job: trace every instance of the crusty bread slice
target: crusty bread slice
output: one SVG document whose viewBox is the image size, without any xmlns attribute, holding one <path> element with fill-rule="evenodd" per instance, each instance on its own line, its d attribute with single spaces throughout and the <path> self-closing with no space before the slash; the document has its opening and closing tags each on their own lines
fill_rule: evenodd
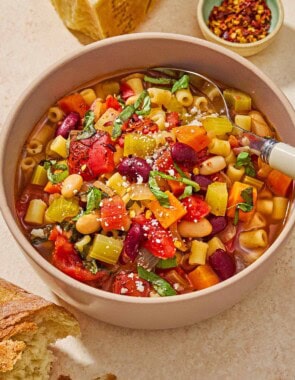
<svg viewBox="0 0 295 380">
<path fill-rule="evenodd" d="M 41 380 L 49 379 L 49 374 L 54 357 L 48 346 L 52 343 L 69 335 L 77 336 L 81 333 L 78 322 L 74 316 L 62 307 L 56 305 L 26 291 L 0 278 L 0 380 L 7 380 L 28 379 Z"/>
<path fill-rule="evenodd" d="M 96 40 L 112 36 L 128 33 L 134 30 L 144 17 L 150 7 L 152 0 L 70 0 L 51 0 L 52 4 L 63 21 L 68 28 L 82 33 Z"/>
</svg>

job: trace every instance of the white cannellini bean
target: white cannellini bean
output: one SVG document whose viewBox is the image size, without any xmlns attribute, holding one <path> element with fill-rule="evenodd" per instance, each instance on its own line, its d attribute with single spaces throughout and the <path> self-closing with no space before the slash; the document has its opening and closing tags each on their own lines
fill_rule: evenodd
<svg viewBox="0 0 295 380">
<path fill-rule="evenodd" d="M 83 215 L 77 220 L 76 227 L 77 231 L 81 233 L 82 234 L 87 235 L 95 232 L 100 228 L 100 224 L 99 215 L 96 213 L 92 213 L 90 214 Z"/>
<path fill-rule="evenodd" d="M 70 198 L 74 196 L 81 188 L 83 183 L 83 177 L 78 174 L 70 174 L 63 182 L 61 192 L 64 197 L 66 198 Z"/>
<path fill-rule="evenodd" d="M 218 172 L 222 170 L 226 167 L 226 162 L 223 156 L 216 156 L 212 157 L 203 162 L 200 166 L 200 174 L 203 175 L 210 175 Z"/>
<path fill-rule="evenodd" d="M 181 236 L 184 237 L 199 238 L 210 235 L 212 231 L 212 226 L 210 222 L 206 219 L 204 218 L 197 222 L 181 221 L 178 226 L 178 231 Z"/>
</svg>

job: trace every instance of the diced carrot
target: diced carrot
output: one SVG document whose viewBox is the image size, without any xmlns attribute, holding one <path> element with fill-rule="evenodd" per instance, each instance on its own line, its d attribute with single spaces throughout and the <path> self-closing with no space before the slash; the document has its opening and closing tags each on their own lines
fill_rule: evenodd
<svg viewBox="0 0 295 380">
<path fill-rule="evenodd" d="M 46 192 L 52 194 L 57 193 L 61 193 L 61 183 L 53 184 L 52 182 L 48 181 L 49 182 L 45 185 L 44 190 Z"/>
<path fill-rule="evenodd" d="M 267 185 L 272 192 L 276 195 L 285 197 L 287 194 L 290 188 L 292 182 L 292 178 L 291 178 L 277 170 L 274 169 L 269 173 L 266 181 Z"/>
<path fill-rule="evenodd" d="M 168 196 L 170 206 L 169 208 L 161 206 L 158 200 L 151 201 L 147 206 L 152 212 L 156 218 L 164 228 L 167 228 L 180 219 L 184 216 L 187 212 L 185 208 L 179 200 L 171 193 L 171 192 L 167 191 L 165 192 Z"/>
<path fill-rule="evenodd" d="M 58 101 L 58 104 L 61 109 L 67 114 L 71 112 L 75 112 L 79 114 L 82 119 L 84 117 L 86 112 L 89 108 L 89 107 L 82 96 L 78 93 L 75 93 L 64 97 Z"/>
<path fill-rule="evenodd" d="M 186 144 L 190 146 L 198 152 L 205 148 L 209 145 L 211 140 L 210 139 L 207 134 L 206 130 L 202 127 L 194 126 L 180 126 L 182 127 L 173 128 L 173 132 L 174 132 L 176 137 L 179 142 Z"/>
<path fill-rule="evenodd" d="M 209 265 L 205 264 L 206 265 L 201 265 L 188 274 L 188 277 L 192 284 L 194 288 L 194 289 L 199 290 L 207 288 L 216 284 L 220 282 L 220 281 L 217 275 Z"/>
<path fill-rule="evenodd" d="M 228 139 L 228 141 L 230 144 L 231 148 L 236 148 L 240 146 L 238 139 L 233 135 L 230 135 Z"/>
<path fill-rule="evenodd" d="M 236 210 L 236 206 L 240 203 L 244 203 L 245 201 L 241 195 L 242 191 L 250 187 L 253 189 L 253 207 L 251 211 L 247 212 L 245 212 L 241 210 L 239 210 L 239 220 L 246 222 L 250 221 L 250 220 L 255 212 L 257 197 L 257 189 L 254 187 L 250 186 L 247 184 L 236 181 L 230 190 L 230 192 L 228 200 L 227 212 L 227 216 L 234 218 Z"/>
</svg>

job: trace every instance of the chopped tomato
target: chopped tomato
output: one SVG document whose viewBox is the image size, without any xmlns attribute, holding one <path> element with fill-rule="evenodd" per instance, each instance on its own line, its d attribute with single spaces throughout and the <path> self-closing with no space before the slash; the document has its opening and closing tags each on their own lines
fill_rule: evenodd
<svg viewBox="0 0 295 380">
<path fill-rule="evenodd" d="M 153 133 L 158 131 L 158 125 L 150 119 L 148 118 L 143 118 L 145 119 L 140 119 L 134 120 L 132 119 L 127 122 L 123 124 L 122 129 L 123 132 L 129 133 L 135 131 L 135 132 L 139 132 L 143 134 Z"/>
<path fill-rule="evenodd" d="M 200 220 L 209 214 L 210 210 L 210 208 L 208 204 L 200 197 L 196 195 L 195 195 L 187 197 L 183 200 L 182 201 L 182 202 L 185 207 L 187 211 L 187 213 L 183 218 L 184 220 L 191 221 L 198 221 Z"/>
<path fill-rule="evenodd" d="M 180 125 L 179 115 L 178 112 L 171 112 L 166 114 L 166 122 L 169 124 L 168 129 L 171 129 L 176 127 Z"/>
<path fill-rule="evenodd" d="M 58 193 L 60 194 L 61 192 L 61 187 L 62 187 L 61 183 L 59 183 L 55 184 L 49 181 L 48 182 L 45 186 L 44 189 L 44 191 L 47 193 L 51 194 Z"/>
<path fill-rule="evenodd" d="M 120 196 L 116 195 L 111 198 L 107 198 L 103 199 L 101 207 L 101 221 L 102 227 L 104 231 L 119 230 L 128 230 L 130 226 L 131 221 L 126 210 L 125 204 Z"/>
<path fill-rule="evenodd" d="M 176 251 L 171 233 L 167 230 L 161 226 L 157 219 L 147 219 L 143 216 L 139 216 L 138 218 L 135 218 L 136 222 L 142 225 L 144 230 L 144 236 L 145 240 L 142 246 L 148 250 L 152 254 L 157 257 L 162 258 L 169 258 L 174 257 Z"/>
<path fill-rule="evenodd" d="M 84 267 L 81 258 L 75 250 L 73 244 L 69 242 L 67 238 L 61 234 L 56 232 L 51 234 L 50 239 L 55 241 L 55 245 L 54 250 L 52 256 L 52 264 L 60 270 L 71 277 L 79 281 L 90 284 L 93 286 L 101 286 L 103 282 L 107 280 L 110 276 L 108 272 L 104 270 L 100 270 L 95 274 L 93 274 Z"/>
<path fill-rule="evenodd" d="M 73 139 L 70 144 L 70 151 L 68 159 L 69 170 L 71 174 L 79 174 L 87 181 L 95 179 L 101 174 L 114 172 L 113 171 L 115 167 L 114 160 L 114 148 L 112 140 L 108 133 L 102 132 L 98 132 L 90 138 L 79 140 Z"/>
<path fill-rule="evenodd" d="M 125 101 L 130 97 L 134 95 L 135 95 L 135 93 L 131 87 L 124 81 L 122 81 L 120 85 L 120 92 L 122 97 Z"/>
<path fill-rule="evenodd" d="M 173 160 L 171 154 L 169 150 L 165 150 L 156 160 L 155 163 L 155 167 L 158 171 L 162 171 L 163 172 L 168 173 L 168 170 L 173 169 L 174 169 Z"/>
<path fill-rule="evenodd" d="M 113 96 L 112 95 L 108 95 L 106 99 L 106 108 L 109 109 L 107 108 L 112 108 L 118 111 L 121 111 L 122 108 L 120 104 L 117 99 Z"/>
<path fill-rule="evenodd" d="M 131 272 L 132 273 L 127 273 L 123 271 L 116 275 L 114 280 L 112 292 L 118 294 L 139 297 L 148 297 L 150 292 L 150 284 L 146 280 L 139 278 L 138 274 Z"/>
<path fill-rule="evenodd" d="M 75 112 L 79 114 L 82 119 L 84 117 L 86 112 L 89 108 L 89 107 L 82 96 L 78 93 L 74 93 L 65 97 L 58 101 L 58 104 L 62 111 L 68 114 L 71 112 Z"/>
</svg>

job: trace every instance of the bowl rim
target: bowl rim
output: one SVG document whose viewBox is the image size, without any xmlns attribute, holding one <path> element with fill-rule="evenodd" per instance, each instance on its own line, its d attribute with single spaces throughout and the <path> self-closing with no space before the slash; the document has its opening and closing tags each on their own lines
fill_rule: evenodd
<svg viewBox="0 0 295 380">
<path fill-rule="evenodd" d="M 206 30 L 211 39 L 215 41 L 216 43 L 221 44 L 229 48 L 233 48 L 237 50 L 240 50 L 248 48 L 257 48 L 263 45 L 272 40 L 279 31 L 283 25 L 284 17 L 284 10 L 283 5 L 281 0 L 275 0 L 278 6 L 278 19 L 275 28 L 264 38 L 260 40 L 254 42 L 244 43 L 233 42 L 227 41 L 218 36 L 212 32 L 210 28 L 208 27 L 203 14 L 203 7 L 206 0 L 199 0 L 197 7 L 197 18 L 200 27 L 202 31 Z"/>
<path fill-rule="evenodd" d="M 221 46 L 208 41 L 185 35 L 171 33 L 151 32 L 144 33 L 136 33 L 108 38 L 104 40 L 98 41 L 85 47 L 80 47 L 57 61 L 42 72 L 36 78 L 23 92 L 11 110 L 2 128 L 0 139 L 0 207 L 5 221 L 10 231 L 17 243 L 25 254 L 38 266 L 49 275 L 61 282 L 88 295 L 95 296 L 106 301 L 114 301 L 119 303 L 132 304 L 165 304 L 177 302 L 183 302 L 192 299 L 205 297 L 213 293 L 221 292 L 226 288 L 238 282 L 252 272 L 256 271 L 261 266 L 270 259 L 272 255 L 284 240 L 285 241 L 290 233 L 295 222 L 295 212 L 294 207 L 291 207 L 290 213 L 287 221 L 283 229 L 278 237 L 259 259 L 243 270 L 232 277 L 209 288 L 185 294 L 177 295 L 170 297 L 127 297 L 123 295 L 116 294 L 92 287 L 70 277 L 59 270 L 42 257 L 33 247 L 25 237 L 17 221 L 14 219 L 13 214 L 10 210 L 6 201 L 4 181 L 2 181 L 4 169 L 4 154 L 6 142 L 9 137 L 10 126 L 14 124 L 16 118 L 26 100 L 44 80 L 59 70 L 62 66 L 70 63 L 73 59 L 97 49 L 107 46 L 124 42 L 128 42 L 128 40 L 172 40 L 194 44 L 207 48 L 227 56 L 238 63 L 243 65 L 262 79 L 272 91 L 274 91 L 283 104 L 287 112 L 295 124 L 295 113 L 291 104 L 279 88 L 258 68 L 248 60 L 229 50 Z"/>
</svg>

